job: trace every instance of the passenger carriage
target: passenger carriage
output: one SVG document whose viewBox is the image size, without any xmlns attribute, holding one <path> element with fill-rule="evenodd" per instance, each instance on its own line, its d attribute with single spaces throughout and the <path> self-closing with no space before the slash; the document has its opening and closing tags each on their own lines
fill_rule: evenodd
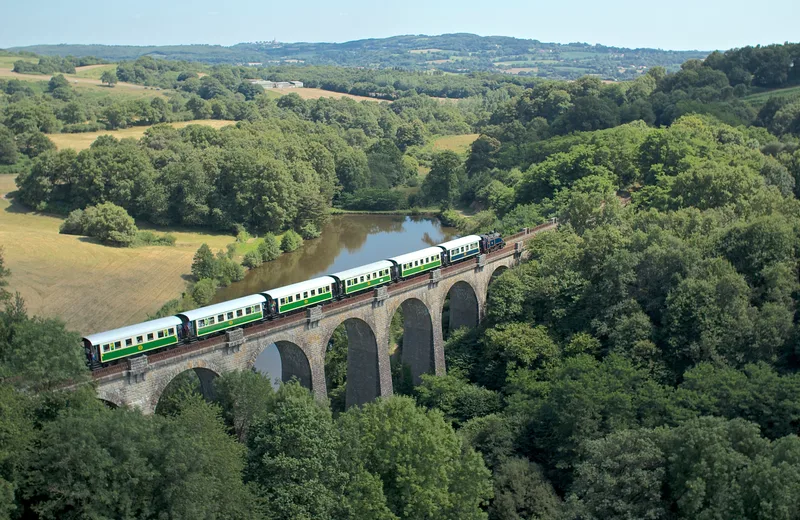
<svg viewBox="0 0 800 520">
<path fill-rule="evenodd" d="M 178 317 L 170 316 L 109 331 L 88 335 L 82 339 L 87 353 L 87 357 L 92 365 L 103 364 L 125 357 L 176 344 L 182 339 L 182 321 Z"/>
<path fill-rule="evenodd" d="M 267 301 L 262 294 L 256 294 L 184 312 L 177 314 L 183 321 L 188 332 L 187 337 L 200 337 L 223 331 L 227 329 L 244 325 L 264 318 L 264 305 Z"/>
<path fill-rule="evenodd" d="M 391 270 L 394 264 L 387 260 L 383 260 L 330 275 L 332 277 L 337 280 L 340 295 L 345 296 L 388 283 L 392 281 L 392 277 Z"/>
<path fill-rule="evenodd" d="M 270 314 L 276 315 L 319 304 L 333 299 L 336 280 L 328 275 L 307 281 L 266 291 L 261 293 L 267 300 Z"/>
<path fill-rule="evenodd" d="M 397 274 L 399 278 L 405 278 L 413 275 L 441 267 L 443 251 L 440 247 L 430 247 L 418 251 L 390 258 L 388 260 L 394 263 Z"/>
<path fill-rule="evenodd" d="M 450 264 L 480 254 L 480 249 L 481 237 L 477 235 L 470 235 L 443 243 L 438 246 L 444 250 L 445 254 L 445 263 Z"/>
</svg>

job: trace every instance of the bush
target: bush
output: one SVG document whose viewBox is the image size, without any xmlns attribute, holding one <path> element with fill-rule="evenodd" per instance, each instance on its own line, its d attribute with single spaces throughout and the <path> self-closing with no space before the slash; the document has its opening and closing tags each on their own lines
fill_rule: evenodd
<svg viewBox="0 0 800 520">
<path fill-rule="evenodd" d="M 123 208 L 112 203 L 104 203 L 99 205 L 87 207 L 84 211 L 78 210 L 72 211 L 60 228 L 60 233 L 69 234 L 80 234 L 98 238 L 102 243 L 126 246 L 132 245 L 136 238 L 138 232 L 133 219 Z"/>
<path fill-rule="evenodd" d="M 301 228 L 300 233 L 301 237 L 305 240 L 313 239 L 319 237 L 321 233 L 313 223 L 309 223 Z"/>
<path fill-rule="evenodd" d="M 163 235 L 159 235 L 151 231 L 138 231 L 134 243 L 135 246 L 174 246 L 176 242 L 176 237 L 173 235 L 168 233 Z"/>
<path fill-rule="evenodd" d="M 303 239 L 299 234 L 292 230 L 288 230 L 283 236 L 281 243 L 281 250 L 288 253 L 294 251 L 302 245 Z"/>
<path fill-rule="evenodd" d="M 84 211 L 80 209 L 76 209 L 70 213 L 65 221 L 61 225 L 59 229 L 59 233 L 63 234 L 80 235 L 84 235 Z"/>
<path fill-rule="evenodd" d="M 263 263 L 262 254 L 258 251 L 250 251 L 244 255 L 242 265 L 249 268 L 255 268 L 261 266 Z"/>
<path fill-rule="evenodd" d="M 207 278 L 204 278 L 195 283 L 191 290 L 191 296 L 198 306 L 202 306 L 207 305 L 214 297 L 218 284 L 216 280 Z"/>
<path fill-rule="evenodd" d="M 263 240 L 257 248 L 263 262 L 268 262 L 273 260 L 280 256 L 281 252 L 277 239 L 273 234 L 269 233 L 264 236 Z"/>
<path fill-rule="evenodd" d="M 217 262 L 217 270 L 218 274 L 217 279 L 221 286 L 226 286 L 233 282 L 242 280 L 245 274 L 245 270 L 243 266 L 232 259 L 224 255 L 218 255 Z"/>
</svg>

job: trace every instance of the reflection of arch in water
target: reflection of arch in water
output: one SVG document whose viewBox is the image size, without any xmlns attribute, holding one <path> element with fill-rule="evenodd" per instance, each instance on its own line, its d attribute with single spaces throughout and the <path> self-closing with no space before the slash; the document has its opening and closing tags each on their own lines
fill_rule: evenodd
<svg viewBox="0 0 800 520">
<path fill-rule="evenodd" d="M 372 401 L 380 395 L 380 375 L 378 363 L 378 347 L 375 334 L 369 324 L 359 318 L 349 318 L 343 322 L 348 339 L 346 389 L 345 404 L 348 408 L 354 405 L 361 405 Z"/>
<path fill-rule="evenodd" d="M 434 373 L 434 344 L 432 320 L 429 310 L 423 302 L 415 298 L 409 298 L 401 303 L 399 309 L 402 309 L 403 317 L 403 337 L 401 355 L 401 362 L 410 368 L 412 381 L 415 386 L 421 382 L 421 375 L 428 373 Z"/>
<path fill-rule="evenodd" d="M 472 328 L 478 325 L 479 319 L 479 305 L 475 290 L 470 284 L 464 281 L 456 281 L 448 291 L 449 303 L 449 321 L 448 334 L 462 327 Z"/>
</svg>

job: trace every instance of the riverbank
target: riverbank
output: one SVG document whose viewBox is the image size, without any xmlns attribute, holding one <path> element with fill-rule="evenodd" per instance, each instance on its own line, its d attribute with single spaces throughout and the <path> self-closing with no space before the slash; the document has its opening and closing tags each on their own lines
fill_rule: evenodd
<svg viewBox="0 0 800 520">
<path fill-rule="evenodd" d="M 332 208 L 330 212 L 331 215 L 378 215 L 411 216 L 422 216 L 431 218 L 432 217 L 438 218 L 440 211 L 438 208 L 418 208 L 391 210 L 380 211 L 368 210 L 349 210 L 338 208 Z"/>
</svg>

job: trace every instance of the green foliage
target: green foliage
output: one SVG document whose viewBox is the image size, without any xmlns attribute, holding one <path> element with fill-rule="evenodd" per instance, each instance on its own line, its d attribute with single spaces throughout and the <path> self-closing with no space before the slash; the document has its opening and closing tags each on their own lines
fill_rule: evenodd
<svg viewBox="0 0 800 520">
<path fill-rule="evenodd" d="M 218 285 L 216 279 L 202 278 L 192 286 L 191 293 L 191 297 L 198 306 L 204 306 L 209 304 L 215 295 Z"/>
<path fill-rule="evenodd" d="M 460 191 L 464 176 L 462 160 L 454 152 L 444 151 L 434 156 L 430 172 L 425 178 L 422 185 L 422 191 L 424 200 L 430 203 L 436 204 L 440 203 L 448 207 L 454 203 L 460 195 Z"/>
<path fill-rule="evenodd" d="M 351 210 L 382 211 L 388 211 L 401 209 L 405 209 L 408 205 L 406 197 L 399 191 L 389 190 L 377 188 L 360 189 L 350 194 L 345 194 L 340 198 L 340 203 L 343 208 Z"/>
<path fill-rule="evenodd" d="M 501 410 L 501 397 L 499 393 L 467 382 L 453 375 L 439 376 L 431 376 L 426 374 L 422 376 L 422 383 L 415 390 L 417 402 L 428 408 L 437 408 L 449 419 L 457 424 L 462 423 L 474 418 L 488 415 Z"/>
<path fill-rule="evenodd" d="M 276 238 L 273 234 L 269 233 L 263 237 L 261 244 L 259 242 L 258 251 L 263 262 L 268 262 L 276 259 L 282 253 Z"/>
<path fill-rule="evenodd" d="M 360 462 L 366 470 L 380 479 L 389 509 L 400 518 L 432 517 L 452 519 L 487 518 L 481 507 L 492 494 L 489 473 L 479 455 L 470 448 L 464 447 L 462 441 L 445 421 L 439 412 L 423 410 L 415 406 L 414 401 L 406 397 L 396 397 L 357 408 L 352 408 L 340 416 L 338 425 L 342 432 L 344 459 Z"/>
<path fill-rule="evenodd" d="M 226 423 L 236 438 L 246 444 L 250 428 L 259 421 L 270 408 L 273 397 L 273 390 L 269 379 L 254 371 L 239 371 L 223 374 L 214 380 L 215 401 L 221 408 Z"/>
<path fill-rule="evenodd" d="M 319 237 L 321 233 L 319 229 L 312 223 L 308 223 L 300 229 L 300 235 L 303 240 L 310 240 Z"/>
<path fill-rule="evenodd" d="M 283 235 L 281 242 L 280 248 L 284 253 L 292 252 L 299 248 L 302 244 L 303 240 L 299 234 L 292 230 L 287 230 Z"/>
<path fill-rule="evenodd" d="M 494 500 L 489 509 L 489 519 L 503 520 L 513 518 L 527 519 L 550 518 L 558 518 L 562 508 L 561 500 L 556 493 L 540 467 L 536 464 L 520 457 L 514 457 L 503 461 L 494 472 Z"/>
<path fill-rule="evenodd" d="M 17 146 L 15 142 L 13 133 L 3 125 L 0 125 L 0 164 L 7 165 L 11 165 L 17 163 L 18 153 Z"/>
<path fill-rule="evenodd" d="M 215 279 L 217 275 L 217 265 L 213 253 L 205 242 L 197 251 L 194 256 L 192 264 L 191 271 L 194 277 L 199 280 L 204 279 Z"/>
<path fill-rule="evenodd" d="M 153 234 L 140 236 L 133 219 L 123 208 L 111 203 L 106 203 L 95 206 L 89 206 L 84 211 L 74 210 L 60 227 L 60 233 L 73 234 L 80 234 L 98 238 L 101 242 L 112 245 L 125 246 L 132 245 L 137 238 L 141 238 L 142 242 L 146 244 L 156 239 Z M 169 246 L 174 244 L 174 239 L 162 238 L 157 240 L 167 242 Z"/>
<path fill-rule="evenodd" d="M 242 262 L 242 266 L 250 268 L 255 268 L 261 266 L 263 263 L 262 254 L 258 251 L 248 251 L 244 256 Z"/>
<path fill-rule="evenodd" d="M 105 70 L 102 74 L 100 78 L 100 82 L 104 83 L 110 87 L 112 87 L 118 82 L 118 78 L 116 72 L 109 70 Z"/>
</svg>

